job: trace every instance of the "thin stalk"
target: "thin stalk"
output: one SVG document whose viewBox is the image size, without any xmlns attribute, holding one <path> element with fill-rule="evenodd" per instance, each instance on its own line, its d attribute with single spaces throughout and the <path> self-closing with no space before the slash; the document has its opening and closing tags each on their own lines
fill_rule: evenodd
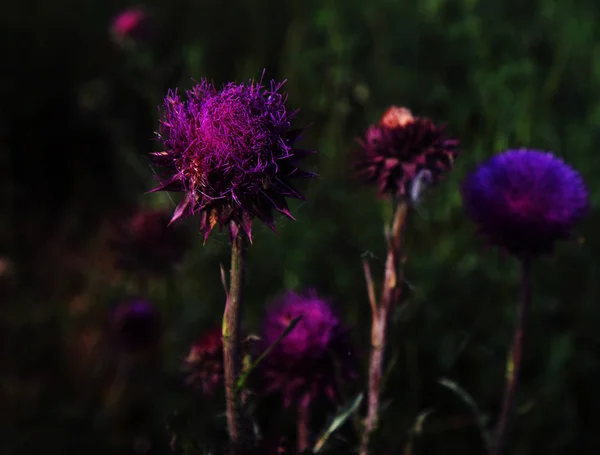
<svg viewBox="0 0 600 455">
<path fill-rule="evenodd" d="M 305 450 L 309 448 L 310 444 L 310 405 L 307 403 L 302 403 L 302 402 L 298 404 L 297 417 L 297 453 L 302 454 Z"/>
<path fill-rule="evenodd" d="M 242 364 L 241 333 L 241 315 L 243 295 L 243 286 L 245 266 L 245 242 L 242 235 L 238 235 L 233 241 L 232 246 L 230 284 L 223 320 L 222 332 L 223 336 L 224 372 L 226 399 L 226 412 L 232 455 L 238 455 L 243 453 L 242 429 L 242 409 L 241 396 L 236 387 L 241 371 Z"/>
<path fill-rule="evenodd" d="M 388 235 L 388 248 L 381 300 L 379 307 L 372 305 L 372 319 L 371 348 L 369 366 L 368 393 L 368 409 L 360 450 L 360 455 L 368 455 L 371 436 L 373 432 L 377 427 L 382 385 L 383 368 L 387 331 L 387 327 L 391 313 L 400 296 L 402 278 L 399 272 L 401 262 L 402 236 L 405 224 L 407 212 L 407 205 L 401 201 L 396 208 L 392 228 Z M 371 278 L 367 275 L 367 281 Z"/>
<path fill-rule="evenodd" d="M 511 419 L 514 412 L 519 375 L 521 367 L 526 321 L 532 302 L 532 262 L 530 258 L 524 258 L 522 261 L 522 271 L 521 298 L 517 310 L 515 331 L 512 345 L 507 364 L 505 389 L 501 415 L 496 429 L 495 442 L 490 453 L 493 455 L 501 455 L 506 445 L 508 438 Z"/>
</svg>

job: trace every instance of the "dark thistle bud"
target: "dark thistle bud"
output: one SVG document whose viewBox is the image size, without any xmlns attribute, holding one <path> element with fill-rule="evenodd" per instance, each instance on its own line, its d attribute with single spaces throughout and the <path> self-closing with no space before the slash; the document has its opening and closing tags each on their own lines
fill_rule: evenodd
<svg viewBox="0 0 600 455">
<path fill-rule="evenodd" d="M 432 186 L 442 179 L 444 174 L 450 171 L 458 154 L 458 140 L 447 137 L 444 126 L 436 126 L 430 119 L 423 117 L 414 117 L 409 109 L 393 106 L 386 111 L 378 124 L 369 126 L 364 138 L 358 141 L 362 149 L 357 165 L 358 176 L 366 183 L 372 183 L 378 186 L 379 197 L 391 196 L 413 200 L 417 199 L 425 184 Z"/>
<path fill-rule="evenodd" d="M 212 329 L 200 336 L 192 346 L 187 357 L 184 359 L 184 370 L 187 374 L 186 379 L 186 383 L 194 388 L 199 390 L 206 396 L 212 396 L 218 388 L 223 387 L 223 352 L 222 331 L 220 326 Z"/>
</svg>

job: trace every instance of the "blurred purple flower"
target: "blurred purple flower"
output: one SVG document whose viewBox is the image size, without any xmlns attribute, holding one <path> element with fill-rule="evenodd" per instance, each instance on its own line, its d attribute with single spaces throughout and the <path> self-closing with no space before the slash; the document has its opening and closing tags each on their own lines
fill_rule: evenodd
<svg viewBox="0 0 600 455">
<path fill-rule="evenodd" d="M 494 156 L 482 164 L 465 179 L 462 188 L 463 201 L 468 214 L 478 225 L 481 233 L 492 243 L 517 256 L 536 256 L 551 252 L 555 241 L 568 238 L 575 224 L 587 214 L 589 205 L 588 194 L 583 178 L 578 172 L 551 153 L 535 150 L 519 149 L 510 150 Z"/>
<path fill-rule="evenodd" d="M 159 312 L 152 304 L 145 300 L 139 299 L 123 302 L 115 307 L 111 315 L 110 322 L 110 327 L 114 341 L 120 348 L 137 350 L 155 346 L 161 338 L 161 318 Z"/>
<path fill-rule="evenodd" d="M 258 218 L 274 230 L 273 209 L 293 219 L 288 209 L 286 198 L 304 199 L 289 183 L 290 178 L 310 178 L 316 176 L 299 168 L 299 159 L 313 152 L 293 148 L 302 130 L 291 128 L 290 121 L 294 113 L 288 113 L 285 106 L 286 96 L 278 92 L 283 84 L 272 81 L 270 91 L 252 81 L 247 84 L 229 83 L 220 90 L 204 79 L 187 93 L 187 100 L 181 100 L 177 92 L 169 91 L 165 101 L 165 109 L 159 136 L 164 145 L 164 151 L 153 154 L 154 161 L 165 170 L 166 174 L 160 185 L 152 191 L 177 191 L 186 193 L 172 216 L 172 222 L 182 217 L 196 214 L 200 215 L 200 230 L 206 239 L 216 224 L 221 228 L 228 226 L 232 240 L 241 229 L 252 242 L 251 227 L 254 216 Z"/>
<path fill-rule="evenodd" d="M 184 369 L 188 374 L 185 383 L 201 390 L 204 395 L 209 396 L 213 395 L 217 389 L 223 385 L 223 354 L 222 331 L 220 327 L 216 327 L 201 335 L 192 346 L 188 355 L 184 361 Z"/>
<path fill-rule="evenodd" d="M 262 373 L 265 383 L 265 394 L 277 391 L 282 393 L 285 407 L 299 401 L 305 404 L 319 397 L 325 397 L 332 401 L 337 401 L 339 391 L 337 381 L 338 377 L 345 381 L 357 378 L 355 357 L 347 335 L 347 331 L 326 300 L 319 297 L 313 289 L 304 294 L 290 292 L 276 301 L 274 306 L 267 315 L 263 325 L 262 350 L 266 349 L 278 339 L 293 319 L 303 317 L 293 330 L 281 341 L 267 357 L 262 366 Z"/>
<path fill-rule="evenodd" d="M 121 12 L 113 19 L 111 31 L 116 40 L 121 43 L 128 40 L 136 40 L 141 38 L 146 34 L 148 26 L 148 13 L 141 7 L 132 7 Z"/>
<path fill-rule="evenodd" d="M 181 260 L 190 243 L 189 239 L 182 233 L 169 227 L 170 214 L 166 210 L 158 209 L 150 209 L 148 210 L 140 210 L 116 223 L 114 235 L 111 239 L 110 244 L 116 254 L 117 264 L 121 269 L 129 271 L 141 271 L 153 274 L 163 274 L 172 268 L 174 264 Z"/>
<path fill-rule="evenodd" d="M 458 153 L 457 147 L 460 141 L 446 137 L 443 126 L 437 126 L 428 118 L 414 117 L 409 109 L 393 106 L 386 111 L 377 125 L 370 125 L 364 139 L 359 139 L 362 150 L 356 164 L 358 175 L 365 183 L 372 183 L 378 186 L 379 197 L 394 196 L 405 198 L 409 196 L 418 177 L 426 175 L 428 185 L 434 185 L 442 178 L 443 174 L 451 170 Z"/>
</svg>

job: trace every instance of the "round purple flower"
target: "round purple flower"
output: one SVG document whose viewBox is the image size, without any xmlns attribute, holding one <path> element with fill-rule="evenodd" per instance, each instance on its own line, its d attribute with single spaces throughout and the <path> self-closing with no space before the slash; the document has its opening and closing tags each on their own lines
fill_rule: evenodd
<svg viewBox="0 0 600 455">
<path fill-rule="evenodd" d="M 142 349 L 150 346 L 154 346 L 159 341 L 161 334 L 161 319 L 158 310 L 150 303 L 144 300 L 138 299 L 119 303 L 114 309 L 111 315 L 110 322 L 110 328 L 113 335 L 114 342 L 119 346 L 126 349 Z"/>
<path fill-rule="evenodd" d="M 462 190 L 463 200 L 468 214 L 478 225 L 481 233 L 492 243 L 503 248 L 510 253 L 521 257 L 528 256 L 532 257 L 551 252 L 555 241 L 568 238 L 575 224 L 587 214 L 589 201 L 586 186 L 581 175 L 562 160 L 551 153 L 537 150 L 520 149 L 507 151 L 491 158 L 482 164 L 464 180 Z"/>
<path fill-rule="evenodd" d="M 332 401 L 337 401 L 338 387 L 336 378 L 340 377 L 348 381 L 356 378 L 355 359 L 347 336 L 347 332 L 327 301 L 320 297 L 312 290 L 303 295 L 291 292 L 277 300 L 265 319 L 262 334 L 262 350 L 266 349 L 273 344 L 295 318 L 303 317 L 296 326 L 274 349 L 265 359 L 263 367 L 263 375 L 266 385 L 266 393 L 277 391 L 282 393 L 285 407 L 296 401 L 308 402 L 322 395 Z"/>
<path fill-rule="evenodd" d="M 272 80 L 270 91 L 252 80 L 247 84 L 229 83 L 219 90 L 205 79 L 187 92 L 187 100 L 182 100 L 176 91 L 169 91 L 165 101 L 164 117 L 161 122 L 159 136 L 164 145 L 164 151 L 152 154 L 156 163 L 167 171 L 160 185 L 152 191 L 179 191 L 186 194 L 175 210 L 171 221 L 196 214 L 200 215 L 200 229 L 206 239 L 215 225 L 228 227 L 232 239 L 242 230 L 252 242 L 251 226 L 256 216 L 274 230 L 273 210 L 293 219 L 286 202 L 286 198 L 304 199 L 302 195 L 289 183 L 291 178 L 310 178 L 316 175 L 299 168 L 299 159 L 313 152 L 293 148 L 302 129 L 291 129 L 291 119 L 295 113 L 286 110 L 286 96 L 279 91 L 285 81 L 277 84 Z"/>
<path fill-rule="evenodd" d="M 386 111 L 377 125 L 370 125 L 363 139 L 359 139 L 362 151 L 356 164 L 358 175 L 365 183 L 372 183 L 378 186 L 379 197 L 391 196 L 403 198 L 409 197 L 423 178 L 428 185 L 433 185 L 443 178 L 444 174 L 452 169 L 454 161 L 458 154 L 458 140 L 449 138 L 445 133 L 444 126 L 437 126 L 428 118 L 413 116 L 409 109 L 393 106 Z"/>
</svg>

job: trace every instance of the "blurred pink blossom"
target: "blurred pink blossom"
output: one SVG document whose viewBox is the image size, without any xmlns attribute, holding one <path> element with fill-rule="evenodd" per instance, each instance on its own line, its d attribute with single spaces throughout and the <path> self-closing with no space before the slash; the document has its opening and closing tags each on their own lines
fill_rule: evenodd
<svg viewBox="0 0 600 455">
<path fill-rule="evenodd" d="M 118 40 L 123 41 L 129 39 L 134 39 L 138 38 L 145 28 L 148 17 L 147 12 L 141 7 L 133 7 L 123 11 L 114 18 L 111 29 L 113 34 Z"/>
</svg>

